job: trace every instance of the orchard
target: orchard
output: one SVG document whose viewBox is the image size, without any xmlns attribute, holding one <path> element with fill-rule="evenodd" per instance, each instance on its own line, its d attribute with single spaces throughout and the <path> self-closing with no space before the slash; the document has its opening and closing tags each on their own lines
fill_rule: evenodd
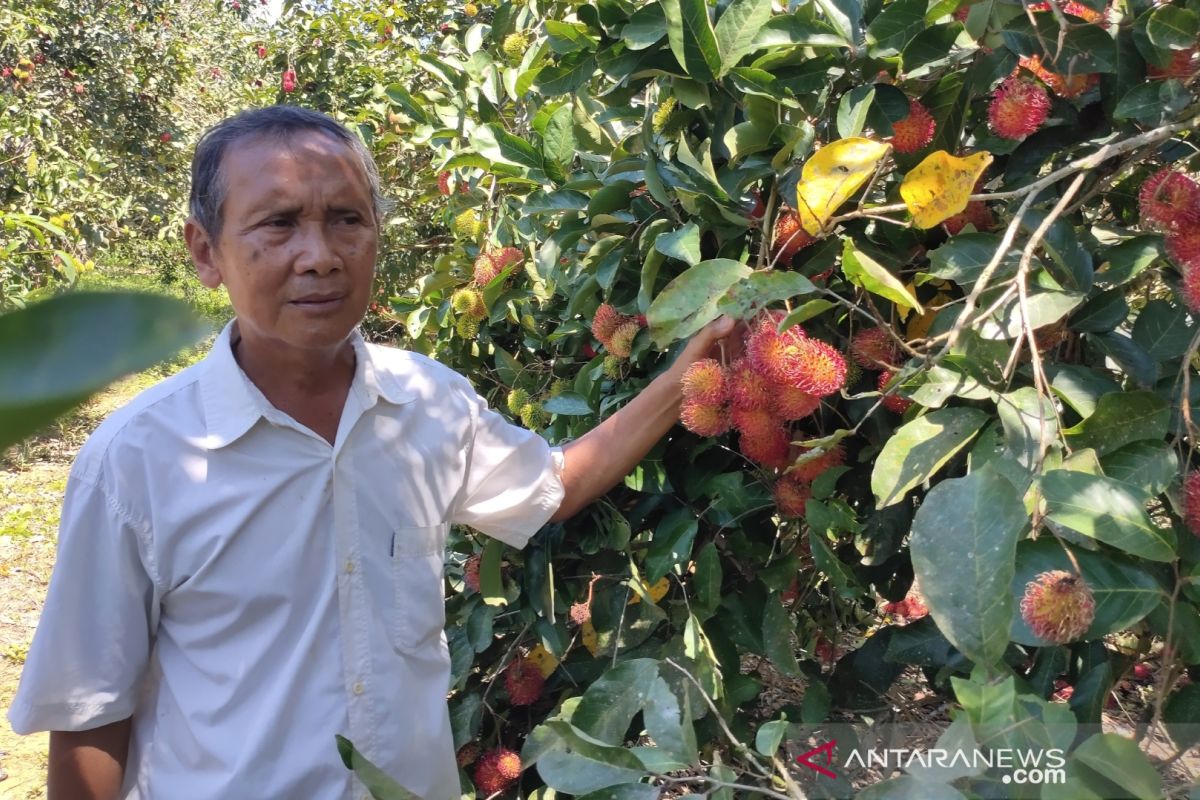
<svg viewBox="0 0 1200 800">
<path fill-rule="evenodd" d="M 45 0 L 29 12 L 0 11 L 4 143 L 0 146 L 3 306 L 0 322 L 6 371 L 35 357 L 9 355 L 43 307 L 70 301 L 77 274 L 120 243 L 177 236 L 189 149 L 203 126 L 240 107 L 283 101 L 323 109 L 358 131 L 374 152 L 394 207 L 384 222 L 378 295 L 365 326 L 375 338 L 430 355 L 466 375 L 495 408 L 557 444 L 582 435 L 663 372 L 688 338 L 722 314 L 739 322 L 719 357 L 696 363 L 684 379 L 681 423 L 613 493 L 567 522 L 545 526 L 523 550 L 456 528 L 446 555 L 446 633 L 454 670 L 448 698 L 466 797 L 620 797 L 1082 798 L 1190 796 L 1200 741 L 1200 343 L 1200 104 L 1195 97 L 1200 10 L 1194 3 L 914 0 L 721 0 L 401 4 L 373 2 L 285 3 L 279 14 L 254 4 L 143 3 L 94 29 L 73 27 L 66 8 Z M 894 748 L 1062 753 L 1061 781 L 1019 785 L 997 764 L 854 773 L 845 753 L 865 751 L 868 730 L 934 720 L 938 733 Z M 23 436 L 98 386 L 92 383 L 4 399 L 22 412 L 3 442 Z M 343 757 L 381 799 L 412 796 L 340 739 Z M 150 329 L 171 312 L 139 298 L 128 323 Z M 121 125 L 71 126 L 105 107 Z M 838 759 L 812 761 L 812 751 L 836 737 Z M 198 334 L 178 321 L 164 348 Z"/>
</svg>

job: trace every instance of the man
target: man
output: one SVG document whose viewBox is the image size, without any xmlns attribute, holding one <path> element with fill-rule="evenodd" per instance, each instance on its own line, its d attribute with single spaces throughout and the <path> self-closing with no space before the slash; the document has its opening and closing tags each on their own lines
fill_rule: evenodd
<svg viewBox="0 0 1200 800">
<path fill-rule="evenodd" d="M 459 790 L 445 697 L 450 665 L 443 628 L 442 553 L 449 524 L 467 524 L 519 548 L 548 519 L 566 519 L 620 480 L 678 419 L 680 374 L 733 327 L 728 319 L 713 324 L 690 342 L 673 366 L 623 409 L 560 451 L 490 411 L 462 377 L 418 354 L 365 344 L 356 330 L 369 302 L 377 252 L 380 203 L 377 172 L 364 146 L 337 123 L 318 113 L 280 106 L 241 114 L 209 130 L 197 147 L 185 239 L 203 284 L 226 287 L 236 314 L 205 360 L 145 392 L 102 424 L 76 458 L 64 503 L 58 556 L 44 611 L 9 718 L 15 731 L 51 730 L 49 800 L 120 797 L 168 800 L 243 798 L 348 798 L 366 795 L 335 753 L 334 734 L 347 735 L 365 755 L 422 798 L 458 798 Z"/>
</svg>

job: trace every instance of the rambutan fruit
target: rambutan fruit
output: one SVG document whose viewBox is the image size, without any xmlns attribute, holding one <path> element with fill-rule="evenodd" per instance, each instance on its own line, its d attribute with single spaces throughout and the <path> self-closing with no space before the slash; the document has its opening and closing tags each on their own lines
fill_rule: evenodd
<svg viewBox="0 0 1200 800">
<path fill-rule="evenodd" d="M 1200 312 L 1200 264 L 1193 261 L 1182 266 L 1182 276 L 1179 287 L 1179 293 L 1185 305 L 1194 312 Z"/>
<path fill-rule="evenodd" d="M 672 96 L 663 99 L 652 116 L 652 130 L 655 134 L 666 135 L 671 135 L 676 132 L 681 114 L 677 107 L 677 99 Z"/>
<path fill-rule="evenodd" d="M 1022 617 L 1033 633 L 1040 639 L 1056 644 L 1063 644 L 1077 639 L 1085 633 L 1092 623 L 1095 612 L 1095 604 L 1091 589 L 1081 577 L 1062 570 L 1053 570 L 1041 573 L 1028 583 L 1020 603 L 1020 609 Z"/>
<path fill-rule="evenodd" d="M 456 753 L 456 763 L 460 768 L 464 768 L 475 762 L 478 758 L 481 752 L 481 747 L 477 741 L 471 741 L 464 744 Z"/>
<path fill-rule="evenodd" d="M 822 397 L 835 393 L 844 386 L 847 372 L 846 362 L 842 354 L 831 345 L 821 340 L 805 338 L 795 345 L 785 362 L 785 378 L 783 382 L 800 389 L 809 394 Z"/>
<path fill-rule="evenodd" d="M 1173 78 L 1183 80 L 1190 79 L 1196 72 L 1198 67 L 1196 47 L 1174 51 L 1171 60 L 1166 67 L 1159 68 L 1153 65 L 1148 65 L 1147 72 L 1148 77 L 1165 78 Z"/>
<path fill-rule="evenodd" d="M 457 313 L 464 314 L 475 319 L 480 320 L 487 316 L 487 309 L 482 294 L 474 288 L 463 288 L 458 290 L 452 295 L 451 302 L 452 306 Z"/>
<path fill-rule="evenodd" d="M 635 320 L 628 319 L 619 325 L 608 343 L 607 347 L 611 354 L 620 358 L 627 358 L 631 355 L 633 343 L 639 331 L 640 327 Z"/>
<path fill-rule="evenodd" d="M 1165 242 L 1167 253 L 1176 264 L 1182 268 L 1186 265 L 1200 264 L 1200 225 L 1180 227 L 1167 233 Z"/>
<path fill-rule="evenodd" d="M 507 246 L 491 253 L 493 259 L 501 271 L 512 265 L 521 263 L 525 257 L 523 251 L 513 246 Z"/>
<path fill-rule="evenodd" d="M 481 556 L 478 554 L 474 554 L 465 561 L 463 568 L 464 582 L 467 587 L 476 592 L 480 592 L 480 574 Z"/>
<path fill-rule="evenodd" d="M 529 404 L 532 399 L 528 391 L 522 388 L 514 388 L 507 396 L 506 403 L 508 410 L 515 415 L 520 415 L 525 406 Z"/>
<path fill-rule="evenodd" d="M 850 343 L 850 352 L 855 362 L 864 368 L 873 370 L 896 366 L 900 356 L 900 350 L 892 336 L 884 328 L 877 327 L 861 330 L 855 334 Z"/>
<path fill-rule="evenodd" d="M 439 193 L 444 196 L 448 196 L 450 193 L 450 187 L 449 183 L 451 178 L 451 171 L 442 171 L 438 177 L 438 183 Z"/>
<path fill-rule="evenodd" d="M 902 415 L 914 403 L 911 399 L 892 393 L 884 396 L 882 400 L 882 404 L 884 408 L 894 413 Z M 888 385 L 896 374 L 895 372 L 887 371 L 882 371 L 879 377 L 877 387 L 881 393 L 886 391 Z"/>
<path fill-rule="evenodd" d="M 520 417 L 523 425 L 530 430 L 539 430 L 546 427 L 550 421 L 550 414 L 544 410 L 540 403 L 534 402 L 530 402 L 520 411 Z"/>
<path fill-rule="evenodd" d="M 789 379 L 788 362 L 799 343 L 808 337 L 800 325 L 794 325 L 779 333 L 778 325 L 782 317 L 782 312 L 770 312 L 757 320 L 746 340 L 746 351 L 750 364 L 765 377 L 778 383 L 788 383 Z"/>
<path fill-rule="evenodd" d="M 725 406 L 699 403 L 693 400 L 684 400 L 680 409 L 680 421 L 689 430 L 698 435 L 709 437 L 719 436 L 730 429 L 730 418 Z"/>
<path fill-rule="evenodd" d="M 989 231 L 995 226 L 995 219 L 984 201 L 970 201 L 964 211 L 945 220 L 942 224 L 947 233 L 951 236 L 957 235 L 968 224 L 972 224 L 977 231 Z"/>
<path fill-rule="evenodd" d="M 515 32 L 507 35 L 503 41 L 501 47 L 503 53 L 511 65 L 520 63 L 525 53 L 529 46 L 529 39 L 523 32 Z"/>
<path fill-rule="evenodd" d="M 477 212 L 473 209 L 466 209 L 455 216 L 453 226 L 455 232 L 460 238 L 473 239 L 480 233 L 481 227 L 480 219 Z"/>
<path fill-rule="evenodd" d="M 607 347 L 613 335 L 625 319 L 624 315 L 620 314 L 613 306 L 607 303 L 602 303 L 597 309 L 593 318 L 592 329 L 593 336 L 603 345 Z"/>
<path fill-rule="evenodd" d="M 488 254 L 482 253 L 473 261 L 473 281 L 478 287 L 486 286 L 500 274 L 500 269 L 493 258 Z"/>
<path fill-rule="evenodd" d="M 1184 478 L 1182 495 L 1184 511 L 1184 522 L 1193 534 L 1200 537 L 1200 470 L 1190 470 Z"/>
<path fill-rule="evenodd" d="M 758 439 L 772 435 L 774 431 L 782 427 L 783 421 L 772 410 L 764 408 L 751 409 L 734 407 L 730 414 L 732 425 L 741 433 Z"/>
<path fill-rule="evenodd" d="M 724 368 L 716 359 L 707 358 L 698 360 L 690 364 L 681 379 L 681 388 L 684 399 L 707 405 L 720 405 L 728 400 L 728 386 Z"/>
<path fill-rule="evenodd" d="M 590 602 L 584 600 L 571 604 L 568 615 L 571 621 L 575 624 L 580 626 L 591 620 Z"/>
<path fill-rule="evenodd" d="M 1191 178 L 1166 166 L 1145 180 L 1138 191 L 1141 224 L 1147 228 L 1170 229 L 1186 227 L 1200 227 L 1200 186 Z"/>
<path fill-rule="evenodd" d="M 477 762 L 473 776 L 476 789 L 483 798 L 504 791 L 514 784 L 519 778 L 522 766 L 519 754 L 505 748 L 497 748 L 483 755 Z"/>
<path fill-rule="evenodd" d="M 988 110 L 990 128 L 997 136 L 1014 140 L 1022 139 L 1038 130 L 1049 114 L 1050 100 L 1043 88 L 1014 74 L 1006 79 L 996 90 Z"/>
<path fill-rule="evenodd" d="M 462 315 L 457 320 L 455 324 L 455 330 L 460 337 L 464 339 L 473 339 L 478 335 L 479 329 L 479 320 L 467 315 Z"/>
<path fill-rule="evenodd" d="M 522 706 L 531 705 L 539 699 L 543 692 L 545 680 L 540 668 L 533 659 L 522 657 L 511 662 L 504 672 L 505 686 L 512 704 Z"/>
<path fill-rule="evenodd" d="M 813 238 L 802 228 L 799 215 L 795 211 L 783 210 L 777 217 L 772 238 L 772 254 L 775 259 L 787 262 L 799 251 L 813 242 Z"/>
<path fill-rule="evenodd" d="M 762 435 L 756 435 L 752 436 L 744 433 L 739 437 L 739 450 L 749 459 L 763 466 L 773 468 L 782 468 L 786 466 L 788 453 L 790 445 L 790 436 L 786 428 L 780 426 L 775 429 Z"/>
<path fill-rule="evenodd" d="M 614 380 L 620 379 L 624 373 L 624 360 L 614 355 L 610 354 L 604 358 L 602 365 L 603 374 L 607 377 Z"/>
<path fill-rule="evenodd" d="M 801 448 L 794 465 L 788 470 L 787 474 L 796 480 L 807 483 L 811 483 L 830 468 L 843 464 L 845 460 L 845 447 L 839 443 L 830 447 L 818 455 L 804 460 L 799 460 L 799 456 L 812 452 L 812 448 Z"/>
<path fill-rule="evenodd" d="M 1098 85 L 1100 75 L 1093 73 L 1086 73 L 1063 75 L 1055 72 L 1045 67 L 1040 56 L 1035 54 L 1031 56 L 1020 56 L 1019 61 L 1019 67 L 1027 70 L 1033 74 L 1059 96 L 1066 98 L 1073 98 L 1081 95 Z"/>
<path fill-rule="evenodd" d="M 807 502 L 811 497 L 811 485 L 807 483 L 797 480 L 788 474 L 776 481 L 773 491 L 774 500 L 781 515 L 787 517 L 804 517 Z"/>
<path fill-rule="evenodd" d="M 781 418 L 789 421 L 802 419 L 814 413 L 820 407 L 821 399 L 792 386 L 777 384 L 772 386 L 773 399 L 772 410 Z"/>
<path fill-rule="evenodd" d="M 893 135 L 891 140 L 894 150 L 899 153 L 913 153 L 921 150 L 931 142 L 935 134 L 936 128 L 936 122 L 927 109 L 917 99 L 910 99 L 910 112 L 908 116 L 893 123 Z"/>
<path fill-rule="evenodd" d="M 750 362 L 743 358 L 735 362 L 730 368 L 728 375 L 728 384 L 730 399 L 734 408 L 747 409 L 769 409 L 773 403 L 772 382 L 753 366 Z"/>
</svg>

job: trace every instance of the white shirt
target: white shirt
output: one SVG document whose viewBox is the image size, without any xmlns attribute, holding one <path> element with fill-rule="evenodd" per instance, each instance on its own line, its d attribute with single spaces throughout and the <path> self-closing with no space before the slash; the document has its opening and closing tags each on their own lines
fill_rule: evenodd
<svg viewBox="0 0 1200 800">
<path fill-rule="evenodd" d="M 357 799 L 367 793 L 338 758 L 334 734 L 344 734 L 371 760 L 421 798 L 443 800 L 461 796 L 446 701 L 451 664 L 444 632 L 443 549 L 449 523 L 467 524 L 519 548 L 557 510 L 563 495 L 558 459 L 543 439 L 490 411 L 464 378 L 420 354 L 366 344 L 354 334 L 357 366 L 333 445 L 273 407 L 239 368 L 230 349 L 231 322 L 205 359 L 141 394 L 103 423 L 82 448 L 72 469 L 62 516 L 58 554 L 44 609 L 9 716 L 14 732 L 88 729 L 135 716 L 123 797 L 151 800 Z"/>
</svg>

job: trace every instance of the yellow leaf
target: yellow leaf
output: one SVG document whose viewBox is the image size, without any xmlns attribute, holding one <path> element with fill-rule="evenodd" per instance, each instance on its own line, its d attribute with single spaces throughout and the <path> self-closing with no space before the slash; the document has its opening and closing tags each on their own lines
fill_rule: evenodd
<svg viewBox="0 0 1200 800">
<path fill-rule="evenodd" d="M 916 339 L 925 338 L 937 315 L 945 305 L 952 301 L 951 296 L 940 291 L 928 305 L 924 313 L 909 320 L 906 329 L 906 339 L 911 342 Z"/>
<path fill-rule="evenodd" d="M 535 662 L 544 678 L 548 678 L 555 670 L 560 663 L 557 657 L 540 644 L 530 651 L 527 657 Z"/>
<path fill-rule="evenodd" d="M 992 155 L 984 150 L 964 158 L 954 157 L 944 150 L 932 153 L 906 175 L 900 187 L 900 194 L 912 216 L 914 225 L 922 229 L 931 228 L 966 209 L 968 199 L 980 177 L 992 161 Z"/>
<path fill-rule="evenodd" d="M 36 152 L 31 152 L 27 158 L 25 167 L 27 175 L 32 177 L 38 172 L 39 160 Z"/>
<path fill-rule="evenodd" d="M 668 578 L 664 576 L 652 586 L 646 587 L 644 583 L 642 585 L 643 590 L 647 593 L 656 605 L 666 594 L 669 590 L 670 586 L 670 582 Z M 642 602 L 640 594 L 635 591 L 627 604 L 632 605 Z"/>
<path fill-rule="evenodd" d="M 795 206 L 803 228 L 809 235 L 817 235 L 839 207 L 866 183 L 891 146 L 860 137 L 853 137 L 832 142 L 818 150 L 804 165 L 797 188 L 797 201 Z"/>
<path fill-rule="evenodd" d="M 599 646 L 598 635 L 591 621 L 587 620 L 581 625 L 581 638 L 582 642 L 585 647 L 593 657 L 597 657 L 599 650 Z"/>
</svg>

